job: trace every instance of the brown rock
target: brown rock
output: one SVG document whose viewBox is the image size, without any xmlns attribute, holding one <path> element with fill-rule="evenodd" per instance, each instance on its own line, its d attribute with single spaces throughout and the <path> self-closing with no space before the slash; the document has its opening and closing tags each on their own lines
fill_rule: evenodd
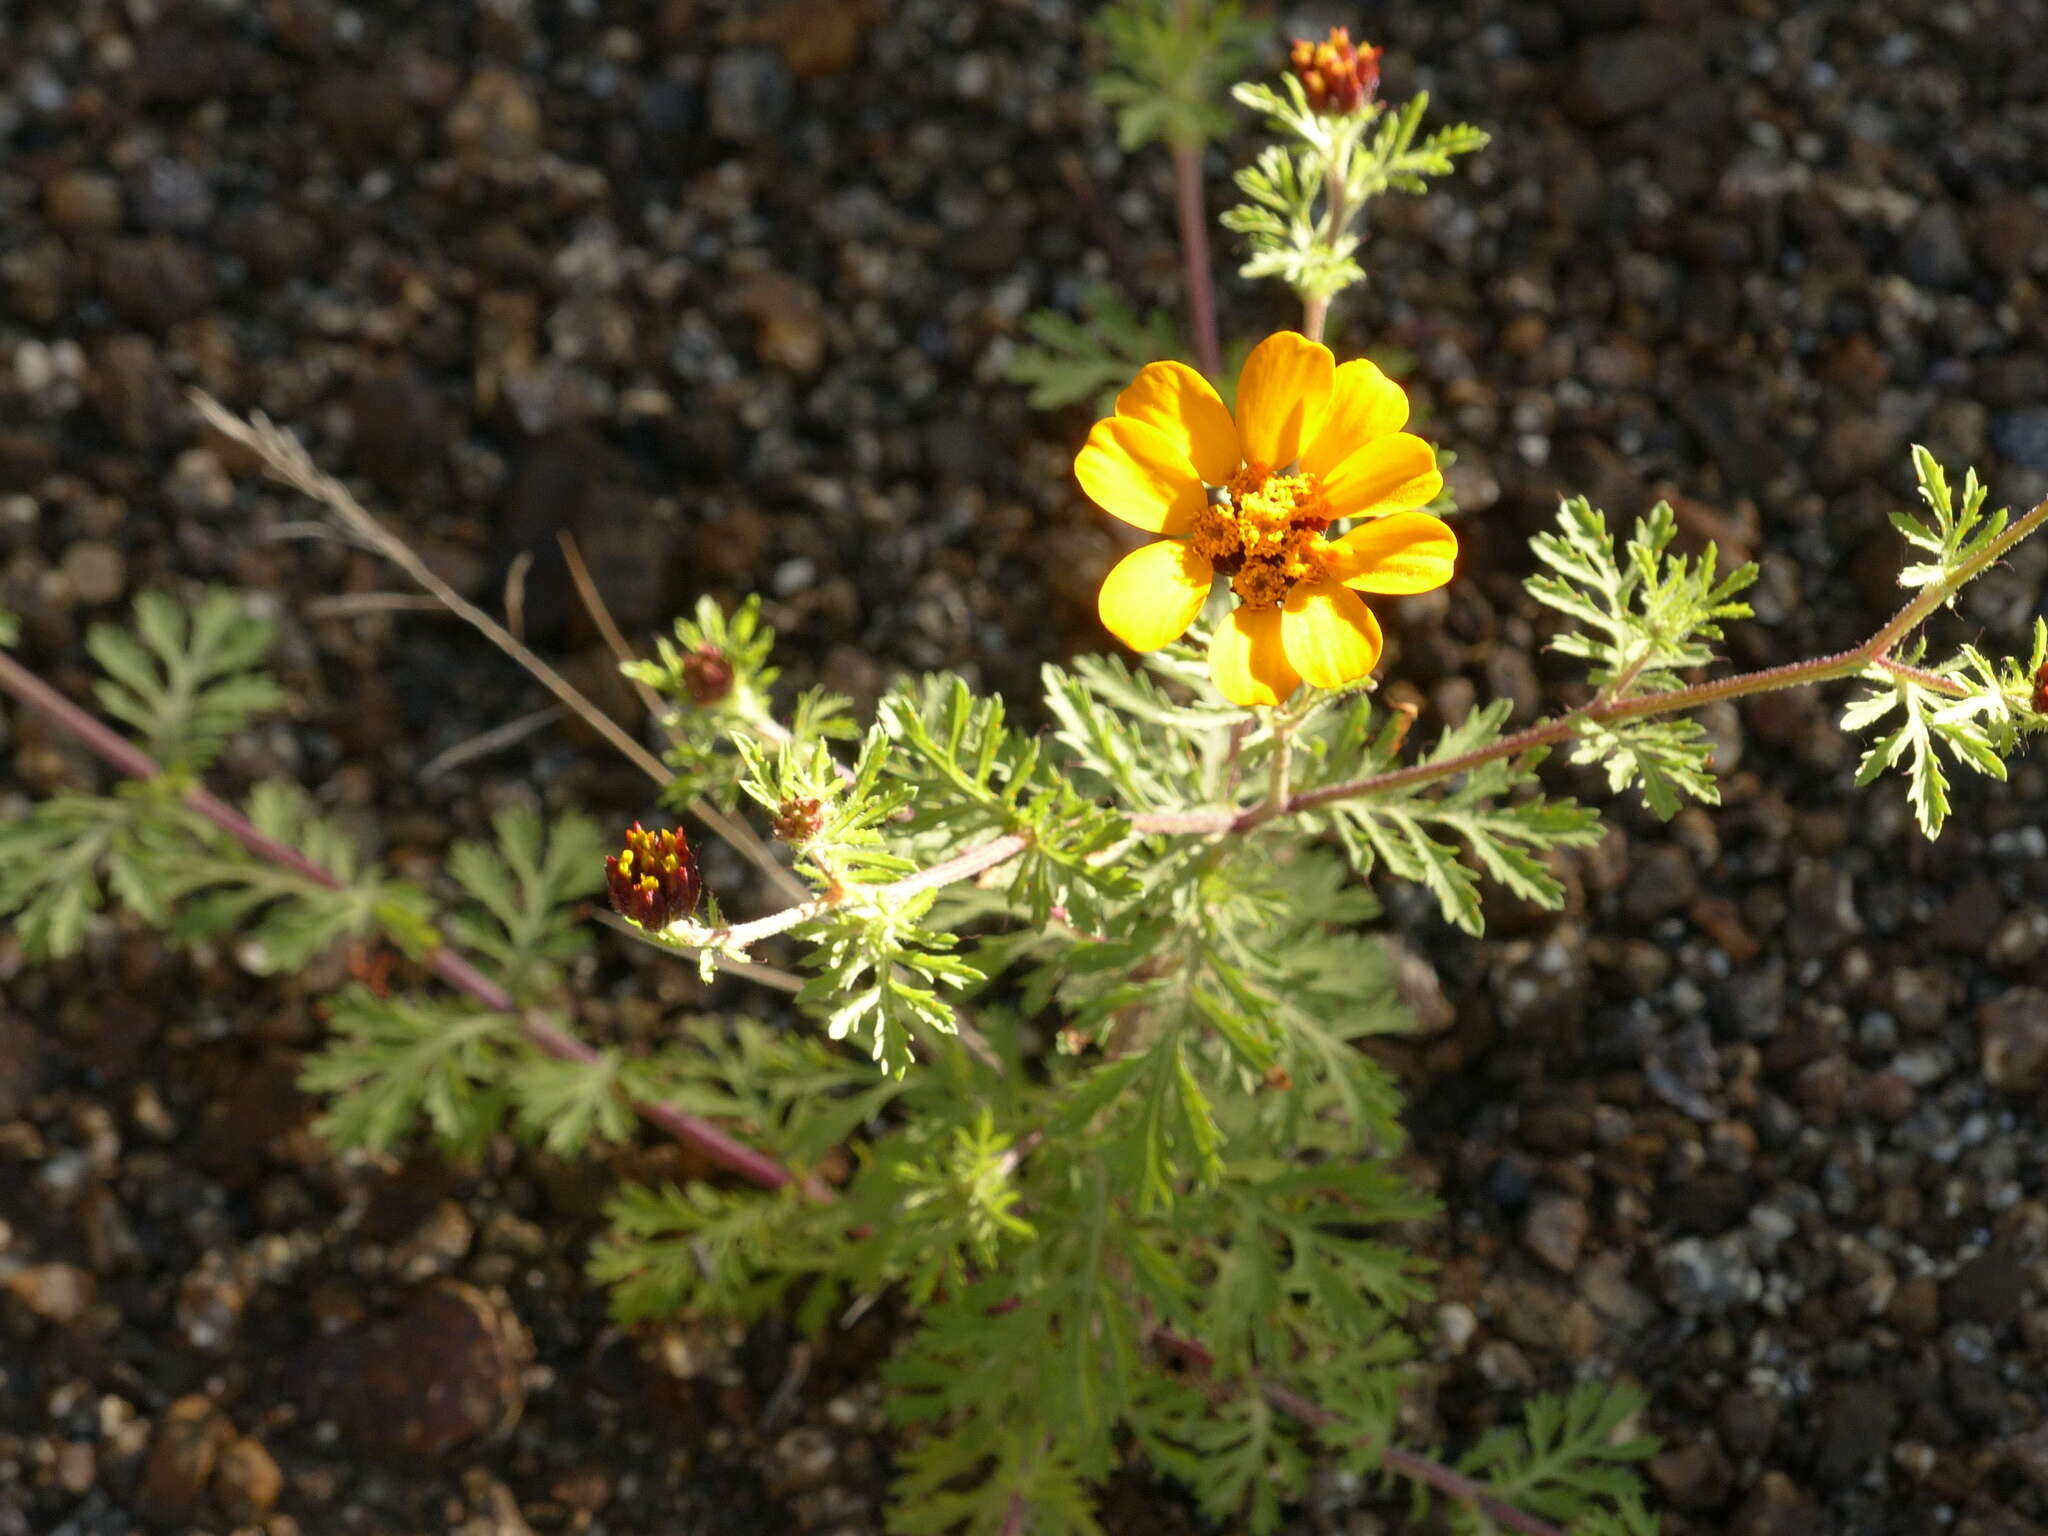
<svg viewBox="0 0 2048 1536">
<path fill-rule="evenodd" d="M 243 1435 L 221 1449 L 213 1476 L 213 1493 L 222 1513 L 238 1524 L 252 1524 L 266 1517 L 275 1505 L 282 1490 L 283 1476 L 275 1460 L 259 1441 Z"/>
<path fill-rule="evenodd" d="M 1949 1322 L 1977 1323 L 1996 1330 L 2017 1317 L 2028 1288 L 2027 1264 L 2010 1249 L 1993 1247 L 1966 1263 L 1949 1280 L 1942 1290 L 1942 1313 Z"/>
<path fill-rule="evenodd" d="M 2038 1488 L 2048 1489 L 2048 1423 L 2026 1433 L 2009 1438 L 2002 1447 L 2007 1458 Z"/>
<path fill-rule="evenodd" d="M 93 1276 L 78 1266 L 61 1263 L 49 1263 L 22 1268 L 7 1277 L 6 1291 L 39 1319 L 60 1326 L 75 1322 L 93 1302 L 96 1288 Z"/>
<path fill-rule="evenodd" d="M 1872 1075 L 1863 1085 L 1862 1100 L 1864 1109 L 1875 1118 L 1888 1123 L 1895 1123 L 1906 1118 L 1913 1111 L 1917 1095 L 1912 1083 L 1896 1071 L 1886 1070 Z"/>
<path fill-rule="evenodd" d="M 1590 1214 L 1584 1200 L 1561 1193 L 1546 1193 L 1532 1201 L 1524 1221 L 1521 1238 L 1524 1249 L 1561 1274 L 1570 1274 L 1577 1264 L 1590 1227 Z"/>
<path fill-rule="evenodd" d="M 59 571 L 76 602 L 88 606 L 99 606 L 116 601 L 125 593 L 127 578 L 125 560 L 120 551 L 111 545 L 97 540 L 81 540 L 67 546 L 59 562 Z"/>
<path fill-rule="evenodd" d="M 122 201 L 119 185 L 113 178 L 97 173 L 80 171 L 67 173 L 53 179 L 44 190 L 45 212 L 52 227 L 67 234 L 103 234 L 119 228 L 122 216 Z"/>
<path fill-rule="evenodd" d="M 759 272 L 740 280 L 733 293 L 733 307 L 755 325 L 756 349 L 763 360 L 805 378 L 816 373 L 824 361 L 826 342 L 822 321 L 822 304 L 816 291 L 799 280 L 778 272 Z"/>
<path fill-rule="evenodd" d="M 195 249 L 170 236 L 160 235 L 145 239 L 116 240 L 108 246 L 98 265 L 98 285 L 115 313 L 126 322 L 158 334 L 207 310 L 214 297 L 212 276 L 204 258 Z"/>
<path fill-rule="evenodd" d="M 876 18 L 876 9 L 870 0 L 781 0 L 760 22 L 758 36 L 779 50 L 793 75 L 800 80 L 821 78 L 843 72 L 859 60 L 866 35 Z"/>
<path fill-rule="evenodd" d="M 136 1495 L 137 1506 L 149 1517 L 169 1522 L 179 1520 L 194 1510 L 214 1472 L 221 1450 L 234 1439 L 233 1427 L 208 1398 L 195 1395 L 173 1401 L 158 1424 Z"/>
<path fill-rule="evenodd" d="M 1839 1383 L 1827 1393 L 1814 1460 L 1814 1476 L 1825 1486 L 1845 1486 L 1859 1478 L 1872 1461 L 1888 1453 L 1896 1419 L 1896 1408 L 1886 1389 L 1868 1380 Z"/>
<path fill-rule="evenodd" d="M 1939 1285 L 1931 1275 L 1921 1274 L 1907 1278 L 1899 1283 L 1887 1308 L 1887 1319 L 1903 1332 L 1920 1336 L 1932 1335 L 1941 1325 L 1941 1294 Z"/>
<path fill-rule="evenodd" d="M 1994 1088 L 2006 1090 L 2032 1090 L 2048 1084 L 2048 991 L 2032 987 L 2017 987 L 1982 1005 L 1976 1014 L 1984 1079 Z"/>
<path fill-rule="evenodd" d="M 386 489 L 403 490 L 440 461 L 443 444 L 440 403 L 428 382 L 415 370 L 403 369 L 394 372 L 371 375 L 358 380 L 350 396 L 356 462 L 363 472 Z"/>
<path fill-rule="evenodd" d="M 1671 99 L 1673 93 L 1699 73 L 1702 66 L 1698 47 L 1675 33 L 1646 28 L 1588 38 L 1579 47 L 1562 99 L 1571 114 L 1586 123 L 1601 124 L 1617 121 Z"/>
<path fill-rule="evenodd" d="M 1487 1286 L 1485 1294 L 1494 1325 L 1523 1346 L 1575 1361 L 1586 1359 L 1599 1342 L 1600 1322 L 1585 1302 L 1550 1283 L 1509 1278 Z"/>
<path fill-rule="evenodd" d="M 1812 1504 L 1792 1480 L 1781 1472 L 1773 1470 L 1763 1474 L 1739 1508 L 1729 1526 L 1729 1536 L 1820 1536 L 1821 1528 Z"/>
<path fill-rule="evenodd" d="M 1708 1437 L 1663 1452 L 1649 1463 L 1649 1474 L 1671 1504 L 1680 1509 L 1708 1509 L 1723 1505 L 1732 1489 L 1733 1470 L 1719 1445 Z"/>
<path fill-rule="evenodd" d="M 1729 1392 L 1720 1399 L 1715 1411 L 1715 1428 L 1721 1442 L 1731 1456 L 1743 1459 L 1760 1456 L 1768 1449 L 1775 1434 L 1778 1421 L 1778 1405 L 1773 1398 L 1739 1388 Z"/>
<path fill-rule="evenodd" d="M 368 1448 L 431 1457 L 511 1429 L 523 1407 L 522 1369 L 533 1351 L 529 1336 L 507 1304 L 471 1286 L 445 1279 L 416 1294 L 402 1314 L 321 1340 L 301 1361 L 297 1387 L 315 1411 L 334 1418 L 347 1434 Z"/>
<path fill-rule="evenodd" d="M 501 68 L 489 67 L 479 70 L 464 93 L 446 117 L 445 127 L 449 144 L 457 157 L 471 162 L 514 161 L 531 157 L 541 145 L 543 125 L 539 104 L 519 75 Z"/>
<path fill-rule="evenodd" d="M 146 335 L 130 334 L 111 337 L 92 347 L 87 389 L 93 405 L 106 425 L 128 448 L 146 452 L 157 450 L 172 433 L 180 408 L 177 388 L 154 343 Z"/>
<path fill-rule="evenodd" d="M 26 1111 L 41 1082 L 43 1063 L 43 1054 L 39 1032 L 18 1016 L 0 1011 L 0 1122 L 16 1119 Z"/>
</svg>

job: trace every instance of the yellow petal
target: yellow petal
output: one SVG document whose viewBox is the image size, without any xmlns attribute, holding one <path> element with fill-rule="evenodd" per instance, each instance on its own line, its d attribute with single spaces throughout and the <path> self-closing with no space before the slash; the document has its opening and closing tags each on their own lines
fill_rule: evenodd
<svg viewBox="0 0 2048 1536">
<path fill-rule="evenodd" d="M 1329 349 L 1294 332 L 1279 332 L 1255 346 L 1242 367 L 1235 406 L 1243 459 L 1278 471 L 1300 459 L 1303 444 L 1313 442 L 1328 412 L 1335 365 Z"/>
<path fill-rule="evenodd" d="M 1097 421 L 1075 462 L 1075 473 L 1084 491 L 1103 509 L 1145 531 L 1173 535 L 1185 532 L 1194 515 L 1205 505 L 1206 493 L 1193 465 L 1177 443 L 1153 426 L 1129 418 L 1113 417 Z"/>
<path fill-rule="evenodd" d="M 1203 481 L 1216 485 L 1224 483 L 1239 465 L 1238 435 L 1230 413 L 1210 383 L 1194 369 L 1173 360 L 1149 363 L 1117 398 L 1115 407 L 1117 416 L 1141 421 L 1160 430 L 1182 449 Z"/>
<path fill-rule="evenodd" d="M 1200 612 L 1210 592 L 1214 574 L 1212 564 L 1183 541 L 1162 540 L 1142 547 L 1125 556 L 1107 575 L 1099 592 L 1098 610 L 1104 626 L 1135 651 L 1151 651 L 1178 640 Z"/>
<path fill-rule="evenodd" d="M 1369 608 L 1355 594 L 1331 581 L 1297 586 L 1281 609 L 1281 635 L 1288 662 L 1308 683 L 1321 688 L 1337 688 L 1370 674 L 1384 648 L 1380 628 Z"/>
<path fill-rule="evenodd" d="M 1442 479 L 1431 444 L 1411 434 L 1398 433 L 1367 443 L 1353 452 L 1322 478 L 1332 518 L 1385 515 L 1426 505 L 1442 491 Z"/>
<path fill-rule="evenodd" d="M 1323 425 L 1302 453 L 1303 470 L 1325 477 L 1364 444 L 1399 431 L 1407 422 L 1410 407 L 1404 391 L 1373 362 L 1361 359 L 1345 363 L 1335 370 L 1330 408 Z"/>
<path fill-rule="evenodd" d="M 1209 655 L 1212 680 L 1226 699 L 1241 706 L 1274 706 L 1293 692 L 1300 680 L 1288 658 L 1281 638 L 1281 614 L 1278 608 L 1251 609 L 1240 605 L 1215 629 Z"/>
<path fill-rule="evenodd" d="M 1366 523 L 1321 550 L 1331 578 L 1354 590 L 1386 594 L 1407 594 L 1431 591 L 1449 582 L 1459 548 L 1455 534 L 1445 522 L 1426 513 L 1402 512 Z"/>
</svg>

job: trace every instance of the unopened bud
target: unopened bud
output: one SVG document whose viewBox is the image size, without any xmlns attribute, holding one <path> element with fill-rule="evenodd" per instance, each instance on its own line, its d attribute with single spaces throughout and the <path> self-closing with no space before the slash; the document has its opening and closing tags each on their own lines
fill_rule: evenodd
<svg viewBox="0 0 2048 1536">
<path fill-rule="evenodd" d="M 722 650 L 707 642 L 696 647 L 683 659 L 681 670 L 682 680 L 694 703 L 701 707 L 719 703 L 730 695 L 734 679 L 733 666 Z"/>
<path fill-rule="evenodd" d="M 2048 663 L 2044 663 L 2035 675 L 2034 684 L 2033 709 L 2038 714 L 2048 715 Z"/>
<path fill-rule="evenodd" d="M 661 929 L 695 911 L 701 892 L 701 880 L 694 853 L 681 829 L 646 831 L 636 822 L 625 835 L 623 851 L 606 859 L 607 883 L 612 903 L 621 916 L 648 929 Z"/>
<path fill-rule="evenodd" d="M 1358 112 L 1372 99 L 1378 84 L 1380 47 L 1355 48 L 1346 28 L 1333 26 L 1326 41 L 1318 43 L 1303 39 L 1293 42 L 1288 65 L 1304 88 L 1310 107 L 1320 115 L 1347 116 Z"/>
<path fill-rule="evenodd" d="M 814 797 L 791 796 L 781 801 L 773 816 L 770 828 L 777 839 L 794 847 L 800 847 L 817 837 L 823 826 L 822 802 Z"/>
</svg>

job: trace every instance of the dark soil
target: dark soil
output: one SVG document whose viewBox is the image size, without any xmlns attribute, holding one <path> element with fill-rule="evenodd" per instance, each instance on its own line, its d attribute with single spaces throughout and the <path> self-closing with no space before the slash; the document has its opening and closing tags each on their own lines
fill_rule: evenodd
<svg viewBox="0 0 2048 1536">
<path fill-rule="evenodd" d="M 643 814 L 645 786 L 566 723 L 440 773 L 437 755 L 545 702 L 517 670 L 445 617 L 360 606 L 398 578 L 337 544 L 289 537 L 311 515 L 197 430 L 182 385 L 290 424 L 468 592 L 493 605 L 522 552 L 526 632 L 630 714 L 554 554 L 557 529 L 574 531 L 627 630 L 643 635 L 702 594 L 765 593 L 791 675 L 867 698 L 900 668 L 953 667 L 1027 702 L 1041 660 L 1100 644 L 1091 591 L 1119 544 L 1068 473 L 1087 415 L 1036 416 L 1000 378 L 1024 314 L 1106 276 L 1177 303 L 1170 175 L 1160 151 L 1125 158 L 1087 94 L 1083 9 L 1054 0 L 646 0 L 642 3 L 15 0 L 0 12 L 0 600 L 24 614 L 30 660 L 83 696 L 82 630 L 147 585 L 222 581 L 270 594 L 293 711 L 223 766 L 222 787 L 287 773 L 418 877 L 508 799 Z M 1961 789 L 1953 830 L 1925 846 L 1893 788 L 1859 794 L 1831 701 L 1783 696 L 1719 712 L 1727 804 L 1661 825 L 1626 807 L 1598 851 L 1569 860 L 1562 916 L 1497 906 L 1492 938 L 1459 941 L 1412 892 L 1387 893 L 1403 940 L 1446 979 L 1433 1030 L 1397 1053 L 1415 1091 L 1416 1175 L 1444 1195 L 1442 1299 L 1408 1427 L 1417 1443 L 1464 1440 L 1535 1388 L 1608 1373 L 1645 1387 L 1671 1532 L 2031 1533 L 2048 1523 L 2048 1133 L 2047 774 Z M 1729 636 L 1735 661 L 1763 665 L 1853 644 L 1892 608 L 1909 440 L 1984 469 L 2001 503 L 2048 493 L 2048 4 L 1661 0 L 1402 2 L 1365 17 L 1301 6 L 1295 30 L 1347 20 L 1388 45 L 1388 94 L 1424 88 L 1498 141 L 1429 200 L 1377 206 L 1369 286 L 1339 305 L 1337 345 L 1404 351 L 1423 428 L 1457 451 L 1466 568 L 1453 590 L 1403 604 L 1386 672 L 1437 722 L 1504 694 L 1524 719 L 1571 697 L 1519 585 L 1525 538 L 1568 488 L 1626 516 L 1669 494 L 1689 531 L 1763 563 L 1756 618 Z M 691 1322 L 628 1338 L 579 1269 L 608 1181 L 692 1171 L 652 1145 L 598 1168 L 498 1148 L 472 1165 L 334 1157 L 293 1079 L 348 955 L 282 984 L 253 977 L 231 944 L 184 958 L 114 915 L 78 962 L 40 970 L 0 943 L 0 1532 L 499 1532 L 876 1530 L 887 1459 L 870 1367 L 889 1342 L 883 1318 L 820 1342 Z M 582 979 L 584 1031 L 635 1040 L 709 1000 L 682 967 L 610 948 Z M 102 774 L 31 718 L 0 716 L 0 810 Z M 1946 635 L 2010 650 L 2038 608 L 2046 545 L 1974 587 Z M 1386 1533 L 1405 1527 L 1332 1482 L 1299 1529 Z M 1138 1481 L 1112 1492 L 1112 1529 L 1189 1530 L 1193 1522 Z M 1226 283 L 1225 328 L 1252 335 L 1294 320 L 1276 294 Z M 766 898 L 718 856 L 707 874 L 735 907 Z M 1057 168 L 1067 150 L 1085 166 L 1092 210 Z M 1243 142 L 1211 156 L 1216 207 Z"/>
</svg>

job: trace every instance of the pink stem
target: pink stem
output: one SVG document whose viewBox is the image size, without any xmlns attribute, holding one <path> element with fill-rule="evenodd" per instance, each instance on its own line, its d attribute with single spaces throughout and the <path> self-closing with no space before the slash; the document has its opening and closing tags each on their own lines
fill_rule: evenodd
<svg viewBox="0 0 2048 1536">
<path fill-rule="evenodd" d="M 133 779 L 160 777 L 161 767 L 142 750 L 64 696 L 5 652 L 0 650 L 0 688 L 60 727 L 113 767 Z M 559 1059 L 587 1063 L 598 1058 L 595 1049 L 556 1028 L 536 1013 L 521 1010 L 513 998 L 452 947 L 442 943 L 423 962 L 445 982 L 491 1010 L 517 1015 L 525 1038 L 542 1053 Z M 641 1117 L 728 1170 L 764 1187 L 776 1188 L 790 1183 L 794 1175 L 774 1160 L 740 1142 L 706 1121 L 660 1103 L 634 1102 Z M 294 848 L 260 831 L 234 808 L 200 787 L 187 788 L 181 799 L 188 808 L 225 831 L 251 853 L 327 889 L 342 889 L 344 882 Z"/>
<path fill-rule="evenodd" d="M 1221 382 L 1222 368 L 1201 164 L 1202 150 L 1199 144 L 1176 144 L 1172 146 L 1179 228 L 1186 272 L 1190 326 L 1198 368 L 1213 381 Z"/>
</svg>

